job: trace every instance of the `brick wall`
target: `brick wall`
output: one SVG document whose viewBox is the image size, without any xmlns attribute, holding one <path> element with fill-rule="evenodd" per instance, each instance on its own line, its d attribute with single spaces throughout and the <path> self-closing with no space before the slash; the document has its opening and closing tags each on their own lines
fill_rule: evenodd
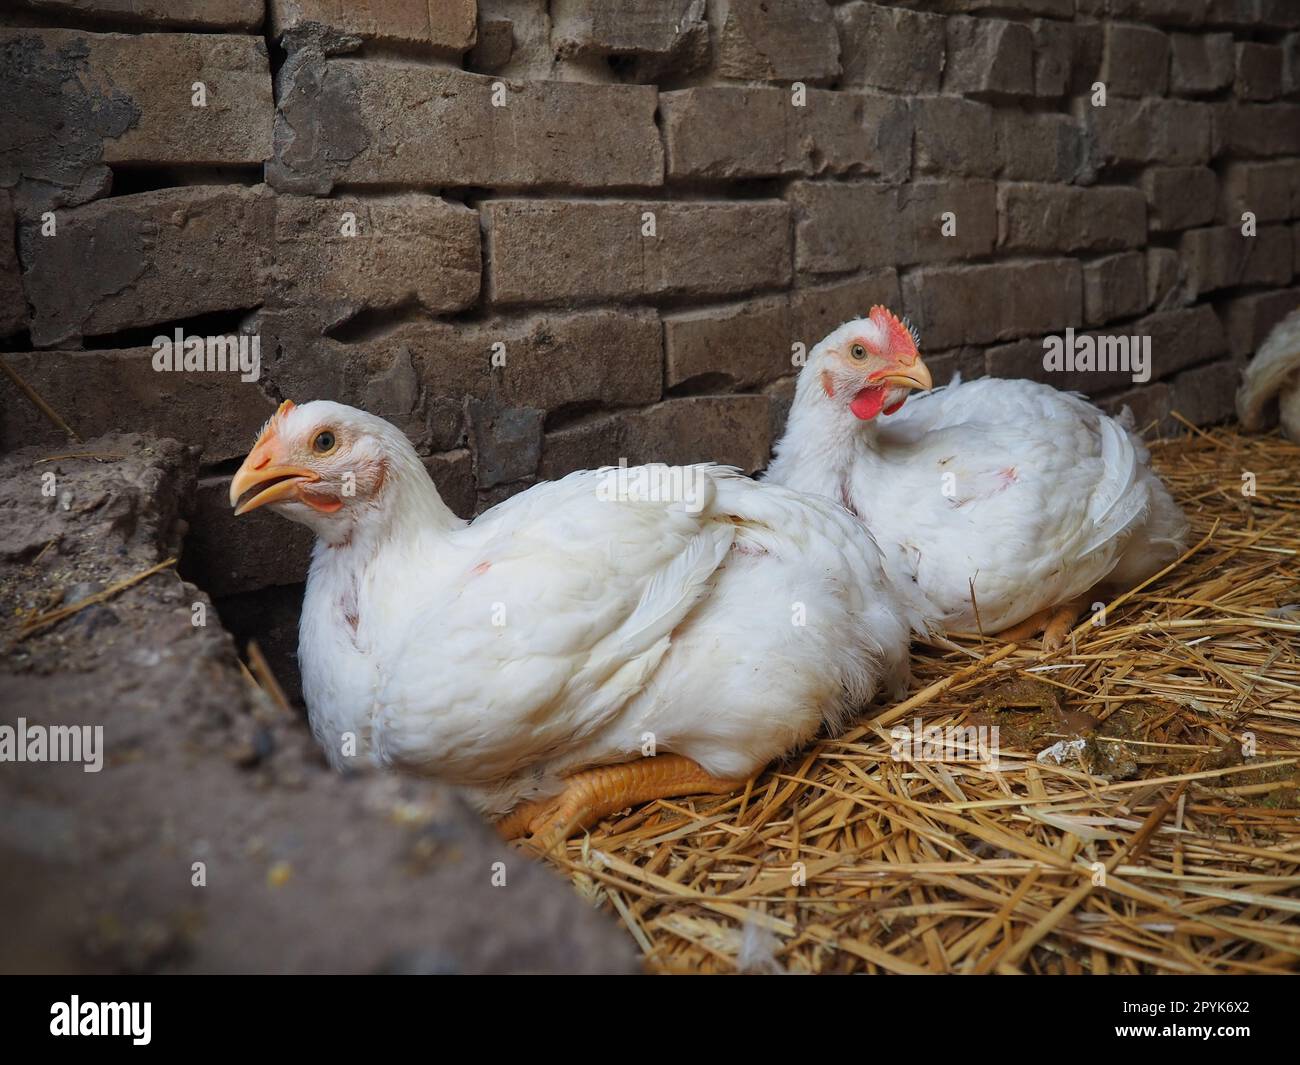
<svg viewBox="0 0 1300 1065">
<path fill-rule="evenodd" d="M 188 546 L 190 569 L 217 596 L 300 581 L 308 547 L 301 531 L 260 513 L 232 522 L 223 480 L 280 398 L 336 398 L 386 416 L 409 432 L 452 507 L 466 516 L 540 479 L 603 462 L 712 459 L 760 469 L 793 391 L 792 350 L 881 301 L 912 316 L 935 374 L 1034 376 L 1136 408 L 1142 422 L 1167 427 L 1170 408 L 1202 424 L 1228 416 L 1238 365 L 1297 299 L 1300 220 L 1300 4 L 1290 0 L 550 0 L 16 0 L 0 18 L 0 79 L 8 96 L 0 149 L 0 342 L 7 360 L 87 437 L 108 429 L 151 429 L 201 444 L 207 473 Z M 1153 382 L 1136 389 L 1126 373 L 1045 374 L 1042 337 L 1068 328 L 1153 337 Z M 188 336 L 241 332 L 261 338 L 262 375 L 154 371 L 152 337 L 179 328 Z M 0 445 L 60 439 L 5 383 Z"/>
</svg>

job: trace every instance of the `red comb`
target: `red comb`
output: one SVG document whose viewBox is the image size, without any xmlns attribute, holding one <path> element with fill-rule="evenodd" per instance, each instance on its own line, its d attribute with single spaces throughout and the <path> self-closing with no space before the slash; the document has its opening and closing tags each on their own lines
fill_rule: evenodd
<svg viewBox="0 0 1300 1065">
<path fill-rule="evenodd" d="M 904 358 L 910 359 L 915 358 L 919 344 L 919 338 L 914 328 L 904 320 L 901 320 L 884 306 L 878 305 L 872 307 L 868 318 L 884 332 L 886 339 L 886 353 L 895 359 Z"/>
</svg>

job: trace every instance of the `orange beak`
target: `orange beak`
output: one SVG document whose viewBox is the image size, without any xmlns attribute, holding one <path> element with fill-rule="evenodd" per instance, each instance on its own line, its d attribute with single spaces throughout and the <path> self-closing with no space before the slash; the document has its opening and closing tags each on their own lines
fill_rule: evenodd
<svg viewBox="0 0 1300 1065">
<path fill-rule="evenodd" d="M 276 460 L 279 443 L 274 420 L 256 443 L 254 447 L 232 479 L 229 497 L 236 516 L 246 513 L 259 507 L 297 495 L 302 485 L 318 481 L 320 475 L 303 467 L 282 464 Z"/>
</svg>

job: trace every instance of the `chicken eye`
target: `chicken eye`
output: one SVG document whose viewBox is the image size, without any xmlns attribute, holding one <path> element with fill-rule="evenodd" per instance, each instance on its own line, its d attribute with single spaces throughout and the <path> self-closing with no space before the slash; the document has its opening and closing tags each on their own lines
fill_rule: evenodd
<svg viewBox="0 0 1300 1065">
<path fill-rule="evenodd" d="M 336 442 L 334 434 L 328 430 L 323 430 L 317 434 L 313 441 L 313 449 L 318 453 L 323 454 L 331 451 L 334 447 Z"/>
<path fill-rule="evenodd" d="M 862 360 L 866 358 L 867 352 L 862 344 L 853 344 L 849 352 L 854 360 Z"/>
</svg>

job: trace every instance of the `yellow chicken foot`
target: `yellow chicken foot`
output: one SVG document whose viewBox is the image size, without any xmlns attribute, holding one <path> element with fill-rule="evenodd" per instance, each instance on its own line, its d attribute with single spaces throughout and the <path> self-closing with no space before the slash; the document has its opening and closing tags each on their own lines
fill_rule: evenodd
<svg viewBox="0 0 1300 1065">
<path fill-rule="evenodd" d="M 1018 624 L 997 634 L 997 638 L 1004 642 L 1020 642 L 1042 632 L 1042 648 L 1044 652 L 1054 651 L 1062 647 L 1088 601 L 1086 595 L 1051 608 L 1044 608 Z"/>
<path fill-rule="evenodd" d="M 1045 652 L 1055 651 L 1064 645 L 1081 614 L 1088 604 L 1087 596 L 1077 598 L 1057 606 L 1052 613 L 1051 619 L 1045 628 L 1042 639 L 1042 647 Z"/>
<path fill-rule="evenodd" d="M 532 842 L 546 849 L 565 839 L 577 829 L 588 827 L 604 817 L 627 807 L 656 799 L 695 794 L 721 794 L 738 789 L 745 779 L 723 779 L 712 776 L 695 762 L 680 755 L 667 754 L 586 770 L 566 778 L 564 790 L 556 796 L 522 804 L 496 823 L 498 832 L 508 840 L 531 833 Z"/>
<path fill-rule="evenodd" d="M 1053 610 L 1048 607 L 1032 615 L 1021 622 L 996 634 L 996 638 L 1000 641 L 1018 643 L 1045 631 L 1053 616 Z"/>
</svg>

